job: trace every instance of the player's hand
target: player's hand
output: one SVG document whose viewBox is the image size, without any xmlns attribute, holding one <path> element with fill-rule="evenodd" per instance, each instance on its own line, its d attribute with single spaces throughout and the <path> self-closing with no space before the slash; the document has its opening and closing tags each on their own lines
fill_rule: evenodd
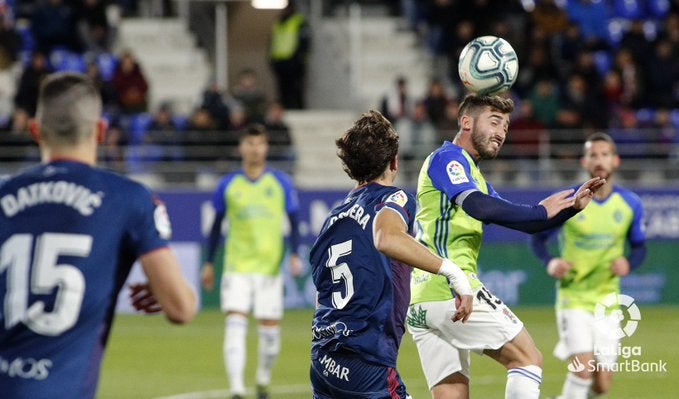
<svg viewBox="0 0 679 399">
<path fill-rule="evenodd" d="M 576 192 L 574 196 L 575 200 L 573 207 L 577 210 L 581 210 L 585 208 L 591 201 L 595 193 L 605 184 L 606 180 L 601 178 L 597 176 L 589 180 L 580 186 Z"/>
<path fill-rule="evenodd" d="M 456 305 L 456 311 L 452 318 L 452 321 L 455 322 L 459 320 L 463 323 L 467 321 L 471 314 L 473 306 L 473 295 L 456 295 L 455 303 Z"/>
<path fill-rule="evenodd" d="M 621 277 L 627 276 L 631 272 L 631 267 L 628 260 L 624 257 L 621 257 L 614 260 L 611 265 L 611 270 L 614 275 Z"/>
<path fill-rule="evenodd" d="M 573 189 L 567 189 L 553 194 L 539 202 L 546 210 L 548 219 L 552 218 L 564 209 L 568 208 L 574 205 L 575 201 L 574 197 L 572 195 L 574 191 Z"/>
<path fill-rule="evenodd" d="M 201 277 L 203 288 L 208 291 L 212 291 L 214 287 L 215 276 L 214 275 L 214 268 L 212 263 L 205 263 L 201 271 Z"/>
<path fill-rule="evenodd" d="M 547 271 L 549 275 L 557 279 L 561 279 L 573 268 L 572 264 L 560 258 L 554 258 L 550 260 L 547 266 Z"/>
<path fill-rule="evenodd" d="M 297 277 L 300 276 L 303 270 L 303 265 L 300 257 L 296 254 L 291 254 L 289 260 L 289 262 L 290 272 L 293 277 Z"/>
<path fill-rule="evenodd" d="M 130 292 L 129 296 L 133 307 L 138 311 L 141 311 L 147 314 L 155 314 L 161 312 L 162 309 L 150 289 L 150 286 L 146 283 L 137 283 L 129 285 Z"/>
</svg>

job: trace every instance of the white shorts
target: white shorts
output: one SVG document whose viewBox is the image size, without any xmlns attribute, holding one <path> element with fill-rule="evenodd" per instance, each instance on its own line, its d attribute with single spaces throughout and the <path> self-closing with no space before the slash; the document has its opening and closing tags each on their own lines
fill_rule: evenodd
<svg viewBox="0 0 679 399">
<path fill-rule="evenodd" d="M 283 280 L 281 275 L 273 276 L 258 275 L 254 274 L 230 273 L 226 273 L 222 276 L 221 285 L 221 308 L 224 313 L 231 311 L 248 314 L 252 310 L 255 318 L 259 320 L 280 320 L 283 316 Z"/>
<path fill-rule="evenodd" d="M 408 328 L 417 347 L 426 379 L 430 390 L 449 375 L 459 372 L 469 379 L 470 361 L 470 350 L 480 354 L 487 349 L 498 349 L 516 337 L 523 328 L 523 324 L 503 302 L 489 292 L 484 286 L 474 292 L 473 311 L 469 319 L 464 323 L 451 321 L 455 311 L 455 300 L 419 303 L 410 306 L 408 317 Z"/>
<path fill-rule="evenodd" d="M 620 328 L 620 320 L 613 316 L 595 320 L 594 313 L 578 309 L 557 309 L 556 314 L 558 331 L 560 339 L 554 351 L 554 355 L 561 360 L 567 360 L 572 356 L 581 353 L 593 353 L 598 364 L 612 364 L 616 362 L 619 340 L 613 332 Z"/>
</svg>

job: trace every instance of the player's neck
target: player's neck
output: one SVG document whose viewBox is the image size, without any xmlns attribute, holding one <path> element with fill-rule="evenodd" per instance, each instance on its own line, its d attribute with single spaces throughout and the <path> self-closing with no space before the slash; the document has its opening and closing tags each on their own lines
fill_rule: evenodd
<svg viewBox="0 0 679 399">
<path fill-rule="evenodd" d="M 605 199 L 609 197 L 613 190 L 613 183 L 612 176 L 609 176 L 605 184 L 600 188 L 597 191 L 594 195 L 595 199 L 600 201 Z"/>
<path fill-rule="evenodd" d="M 263 174 L 266 167 L 266 164 L 247 164 L 242 167 L 246 176 L 252 180 L 254 180 L 261 176 Z"/>
<path fill-rule="evenodd" d="M 82 146 L 75 146 L 77 147 L 61 148 L 49 148 L 45 147 L 41 148 L 41 158 L 44 163 L 47 163 L 59 160 L 65 160 L 83 163 L 94 166 L 96 163 L 96 151 L 92 151 Z"/>
</svg>

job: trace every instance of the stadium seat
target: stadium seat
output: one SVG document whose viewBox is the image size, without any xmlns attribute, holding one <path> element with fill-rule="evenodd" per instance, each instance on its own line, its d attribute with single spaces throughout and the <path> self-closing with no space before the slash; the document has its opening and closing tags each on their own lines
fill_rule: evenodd
<svg viewBox="0 0 679 399">
<path fill-rule="evenodd" d="M 609 20 L 607 27 L 607 31 L 608 35 L 607 40 L 609 44 L 614 48 L 618 48 L 622 39 L 622 37 L 625 31 L 626 27 L 625 21 L 618 18 Z"/>
<path fill-rule="evenodd" d="M 65 71 L 86 72 L 86 62 L 80 54 L 63 49 L 54 49 L 49 56 L 49 61 L 55 71 Z"/>
<path fill-rule="evenodd" d="M 17 32 L 20 36 L 22 41 L 22 45 L 21 50 L 26 51 L 30 53 L 35 50 L 36 44 L 35 40 L 28 24 L 16 24 L 15 28 Z"/>
<path fill-rule="evenodd" d="M 648 0 L 647 7 L 647 12 L 649 15 L 649 17 L 660 19 L 665 19 L 670 9 L 670 0 Z"/>
<path fill-rule="evenodd" d="M 187 117 L 182 115 L 173 115 L 172 119 L 177 129 L 181 131 L 186 130 L 189 121 Z"/>
<path fill-rule="evenodd" d="M 100 72 L 102 77 L 105 81 L 110 81 L 113 77 L 118 61 L 117 57 L 115 55 L 108 53 L 102 53 L 97 56 L 96 61 L 99 67 Z"/>
<path fill-rule="evenodd" d="M 611 55 L 606 50 L 601 50 L 594 52 L 594 61 L 597 69 L 600 75 L 603 76 L 610 70 L 612 62 Z"/>
<path fill-rule="evenodd" d="M 148 129 L 152 121 L 152 115 L 149 113 L 140 113 L 132 116 L 130 122 L 129 131 L 131 144 L 142 144 L 144 140 L 144 136 Z"/>
<path fill-rule="evenodd" d="M 679 129 L 679 109 L 673 109 L 670 113 L 670 118 L 674 127 L 678 129 Z M 679 138 L 679 135 L 675 137 Z"/>
<path fill-rule="evenodd" d="M 642 108 L 637 110 L 636 114 L 637 122 L 640 127 L 646 127 L 651 126 L 654 122 L 656 114 L 656 110 L 649 108 Z"/>
<path fill-rule="evenodd" d="M 614 0 L 613 8 L 616 16 L 625 19 L 629 20 L 633 20 L 642 19 L 646 17 L 644 6 L 645 1 L 633 0 Z"/>
</svg>

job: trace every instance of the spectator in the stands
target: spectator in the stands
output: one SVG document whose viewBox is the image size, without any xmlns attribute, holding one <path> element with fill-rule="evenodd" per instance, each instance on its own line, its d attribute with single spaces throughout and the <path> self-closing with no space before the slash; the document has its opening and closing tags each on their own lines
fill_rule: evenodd
<svg viewBox="0 0 679 399">
<path fill-rule="evenodd" d="M 398 76 L 395 81 L 395 84 L 389 88 L 382 98 L 380 106 L 382 114 L 393 124 L 397 123 L 397 121 L 403 118 L 409 118 L 412 114 L 414 107 L 414 101 L 409 92 L 408 81 L 405 76 Z"/>
<path fill-rule="evenodd" d="M 239 72 L 236 83 L 232 90 L 232 97 L 236 100 L 244 107 L 248 123 L 262 123 L 266 113 L 267 103 L 267 99 L 265 93 L 259 86 L 258 78 L 256 73 L 252 68 L 247 68 Z"/>
<path fill-rule="evenodd" d="M 80 40 L 84 47 L 85 51 L 95 53 L 109 52 L 111 43 L 111 33 L 106 12 L 107 3 L 103 0 L 78 0 L 76 4 L 77 26 Z"/>
<path fill-rule="evenodd" d="M 14 99 L 15 112 L 24 113 L 27 117 L 31 118 L 35 115 L 40 84 L 43 79 L 52 71 L 44 54 L 40 52 L 34 52 L 31 57 L 30 63 L 24 68 L 20 78 L 15 98 Z"/>
<path fill-rule="evenodd" d="M 437 127 L 441 124 L 445 116 L 445 110 L 450 98 L 446 92 L 446 89 L 442 80 L 438 78 L 433 78 L 430 82 L 429 86 L 422 100 L 430 121 Z"/>
<path fill-rule="evenodd" d="M 215 125 L 215 128 L 222 129 L 226 129 L 230 124 L 230 109 L 224 99 L 223 94 L 216 81 L 212 81 L 204 91 L 203 91 L 201 104 L 199 109 L 206 110 L 209 114 Z"/>
<path fill-rule="evenodd" d="M 642 106 L 644 97 L 645 84 L 643 70 L 638 62 L 636 62 L 631 51 L 625 48 L 620 48 L 616 54 L 613 68 L 619 71 L 622 78 L 623 88 L 623 92 L 622 101 L 625 106 L 637 107 Z"/>
<path fill-rule="evenodd" d="M 117 103 L 122 114 L 132 114 L 147 111 L 149 86 L 146 78 L 138 61 L 130 50 L 126 50 L 119 56 L 120 60 L 113 74 L 112 83 L 115 88 Z"/>
<path fill-rule="evenodd" d="M 155 158 L 166 161 L 175 160 L 180 160 L 182 156 L 181 144 L 183 143 L 183 132 L 179 129 L 174 120 L 174 113 L 170 103 L 163 101 L 153 115 L 143 139 L 145 145 L 152 147 L 148 152 L 153 152 Z"/>
<path fill-rule="evenodd" d="M 653 107 L 657 107 L 668 108 L 675 107 L 679 108 L 679 57 L 672 54 L 672 49 L 671 44 L 668 40 L 662 39 L 655 44 L 654 53 L 648 59 L 645 70 L 646 74 L 647 91 L 649 94 L 647 104 Z"/>
<path fill-rule="evenodd" d="M 556 125 L 557 113 L 560 107 L 558 89 L 556 80 L 551 79 L 544 79 L 537 82 L 528 97 L 533 106 L 535 117 L 548 128 L 555 127 Z"/>
<path fill-rule="evenodd" d="M 86 68 L 86 73 L 88 76 L 99 90 L 102 100 L 103 108 L 105 112 L 115 112 L 117 109 L 117 104 L 116 91 L 111 81 L 103 78 L 99 65 L 95 62 L 88 62 Z"/>
<path fill-rule="evenodd" d="M 269 139 L 269 158 L 273 160 L 294 160 L 295 156 L 294 146 L 290 127 L 286 122 L 284 118 L 285 110 L 280 102 L 275 101 L 270 103 L 264 121 L 264 125 L 268 133 Z"/>
<path fill-rule="evenodd" d="M 31 19 L 31 29 L 37 45 L 38 49 L 48 55 L 54 48 L 64 48 L 76 52 L 81 52 L 81 46 L 77 31 L 77 20 L 75 12 L 69 4 L 63 0 L 41 0 L 33 12 Z"/>
<path fill-rule="evenodd" d="M 21 36 L 16 30 L 11 9 L 5 2 L 0 4 L 0 69 L 4 69 L 15 64 L 19 56 L 19 50 L 23 47 L 23 42 Z"/>
</svg>

